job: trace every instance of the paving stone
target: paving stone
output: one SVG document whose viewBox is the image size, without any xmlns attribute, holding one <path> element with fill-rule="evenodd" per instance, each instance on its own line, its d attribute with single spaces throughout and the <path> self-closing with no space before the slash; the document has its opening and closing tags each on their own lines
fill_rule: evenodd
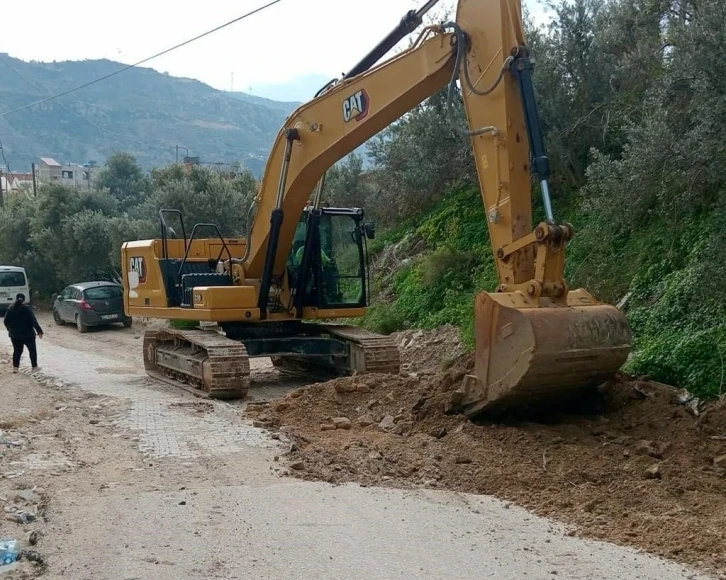
<svg viewBox="0 0 726 580">
<path fill-rule="evenodd" d="M 196 397 L 137 373 L 123 374 L 129 368 L 127 364 L 46 343 L 43 354 L 43 370 L 31 374 L 35 380 L 52 388 L 77 388 L 99 395 L 130 400 L 130 408 L 125 415 L 117 418 L 116 428 L 138 437 L 137 448 L 150 457 L 177 457 L 192 458 L 237 453 L 256 447 L 276 448 L 280 442 L 271 439 L 266 431 L 253 427 L 242 420 L 239 410 L 223 402 L 215 401 L 213 412 L 192 415 L 180 403 L 199 402 Z M 98 368 L 110 369 L 116 372 L 98 373 Z"/>
</svg>

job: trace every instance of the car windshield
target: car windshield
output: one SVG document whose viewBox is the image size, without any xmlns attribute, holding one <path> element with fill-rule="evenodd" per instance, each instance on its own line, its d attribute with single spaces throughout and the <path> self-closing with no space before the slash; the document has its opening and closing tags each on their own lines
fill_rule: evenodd
<svg viewBox="0 0 726 580">
<path fill-rule="evenodd" d="M 102 286 L 98 287 L 90 288 L 84 291 L 84 298 L 87 300 L 107 300 L 113 298 L 117 298 L 122 296 L 122 291 L 120 287 L 114 286 Z"/>
<path fill-rule="evenodd" d="M 25 285 L 25 275 L 21 272 L 16 272 L 0 272 L 0 287 L 17 287 Z"/>
</svg>

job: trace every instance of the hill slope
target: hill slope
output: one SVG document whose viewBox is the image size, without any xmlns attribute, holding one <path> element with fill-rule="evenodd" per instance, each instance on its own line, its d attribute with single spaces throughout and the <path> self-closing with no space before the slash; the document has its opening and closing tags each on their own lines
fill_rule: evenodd
<svg viewBox="0 0 726 580">
<path fill-rule="evenodd" d="M 174 146 L 178 144 L 207 162 L 239 162 L 257 174 L 262 172 L 273 138 L 296 103 L 282 103 L 238 93 L 225 93 L 195 80 L 172 77 L 147 68 L 135 68 L 62 98 L 0 118 L 0 135 L 10 167 L 15 171 L 25 170 L 41 156 L 51 156 L 62 162 L 102 161 L 114 150 L 121 149 L 134 154 L 142 167 L 165 165 L 175 160 Z M 0 110 L 7 111 L 38 100 L 46 95 L 59 93 L 120 69 L 123 64 L 107 60 L 44 63 L 25 62 L 0 53 Z"/>
<path fill-rule="evenodd" d="M 285 82 L 256 85 L 250 88 L 250 92 L 265 98 L 277 101 L 306 101 L 314 97 L 318 90 L 330 81 L 330 77 L 318 74 L 306 74 L 295 78 L 289 79 Z"/>
<path fill-rule="evenodd" d="M 225 93 L 247 103 L 255 104 L 278 111 L 282 111 L 286 115 L 287 115 L 294 111 L 301 103 L 297 101 L 278 101 L 242 92 Z"/>
</svg>

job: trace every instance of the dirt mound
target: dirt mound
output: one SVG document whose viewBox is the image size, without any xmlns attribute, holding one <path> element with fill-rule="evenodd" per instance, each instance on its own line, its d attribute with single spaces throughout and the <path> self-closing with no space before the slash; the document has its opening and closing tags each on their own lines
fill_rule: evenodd
<svg viewBox="0 0 726 580">
<path fill-rule="evenodd" d="M 408 330 L 390 335 L 397 341 L 401 355 L 402 370 L 413 373 L 432 372 L 438 372 L 450 365 L 466 352 L 458 328 L 451 325 L 446 325 L 429 331 L 417 330 Z"/>
<path fill-rule="evenodd" d="M 458 387 L 472 360 L 465 358 L 443 373 L 419 376 L 366 375 L 335 380 L 303 388 L 271 404 L 252 405 L 248 411 L 263 424 L 287 432 L 294 441 L 290 453 L 291 473 L 300 478 L 340 482 L 356 481 L 364 485 L 419 486 L 494 495 L 571 524 L 583 535 L 640 547 L 657 554 L 726 573 L 726 456 L 726 405 L 715 405 L 698 413 L 679 403 L 675 389 L 620 376 L 599 393 L 599 406 L 583 408 L 578 414 L 549 416 L 546 422 L 473 423 L 460 416 L 445 413 L 451 392 Z"/>
</svg>

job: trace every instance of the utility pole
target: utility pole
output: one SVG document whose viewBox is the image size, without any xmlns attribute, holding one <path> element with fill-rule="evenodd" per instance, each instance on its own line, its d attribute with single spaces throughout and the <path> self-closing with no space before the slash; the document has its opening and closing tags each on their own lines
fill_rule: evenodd
<svg viewBox="0 0 726 580">
<path fill-rule="evenodd" d="M 36 166 L 34 162 L 31 164 L 32 172 L 33 196 L 36 197 L 37 195 L 36 171 Z"/>
<path fill-rule="evenodd" d="M 187 147 L 179 146 L 177 143 L 174 148 L 176 151 L 176 161 L 177 165 L 179 162 L 179 149 L 181 149 L 185 151 L 187 156 L 189 155 L 189 151 Z"/>
<path fill-rule="evenodd" d="M 5 195 L 2 184 L 2 179 L 3 173 L 1 169 L 0 172 L 0 207 L 4 207 L 4 199 Z"/>
</svg>

